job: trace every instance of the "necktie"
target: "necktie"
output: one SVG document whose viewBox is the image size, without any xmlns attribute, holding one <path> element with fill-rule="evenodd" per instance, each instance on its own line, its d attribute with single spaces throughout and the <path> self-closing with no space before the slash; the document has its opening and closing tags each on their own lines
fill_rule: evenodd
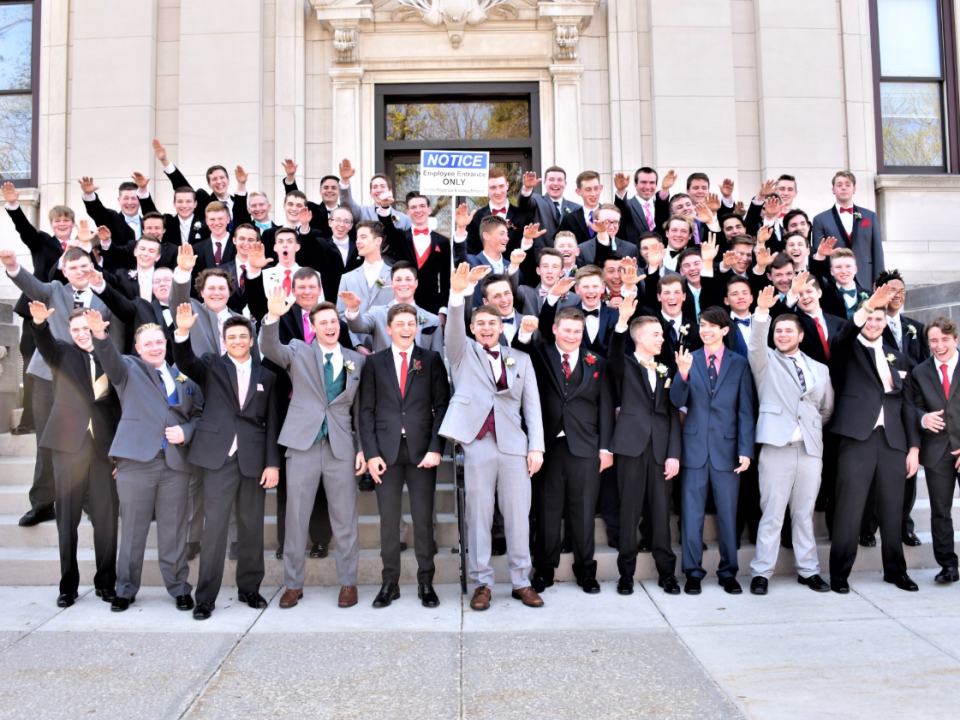
<svg viewBox="0 0 960 720">
<path fill-rule="evenodd" d="M 79 291 L 74 291 L 74 309 L 80 308 L 84 308 L 84 303 L 82 297 L 82 293 Z"/>
<path fill-rule="evenodd" d="M 332 362 L 333 353 L 324 353 L 323 376 L 328 402 L 329 403 L 331 399 L 331 391 L 334 381 Z M 328 425 L 326 416 L 325 416 L 319 432 L 313 444 L 319 443 L 323 438 L 327 437 L 328 431 Z"/>
<path fill-rule="evenodd" d="M 569 362 L 569 354 L 565 353 L 562 356 L 562 368 L 565 378 L 569 379 L 572 374 L 572 369 Z"/>
<path fill-rule="evenodd" d="M 491 214 L 496 215 L 501 215 L 506 216 L 506 208 L 499 208 L 492 210 Z"/>
<path fill-rule="evenodd" d="M 429 236 L 430 232 L 429 228 L 413 228 L 413 236 L 422 235 Z"/>
<path fill-rule="evenodd" d="M 239 283 L 240 291 L 243 292 L 245 284 L 246 274 L 246 265 L 241 263 L 240 268 Z"/>
<path fill-rule="evenodd" d="M 304 340 L 308 345 L 312 343 L 315 337 L 315 334 L 310 324 L 309 315 L 308 313 L 303 313 L 302 318 L 303 326 Z"/>
<path fill-rule="evenodd" d="M 555 218 L 558 225 L 561 220 L 562 215 L 561 214 L 561 209 L 559 201 L 553 201 Z"/>
<path fill-rule="evenodd" d="M 655 225 L 653 213 L 651 211 L 649 203 L 644 203 L 643 207 L 648 229 L 653 232 Z"/>
<path fill-rule="evenodd" d="M 495 359 L 499 359 L 499 350 L 492 350 L 486 347 L 484 347 L 485 352 L 489 355 Z"/>
<path fill-rule="evenodd" d="M 857 338 L 863 345 L 871 351 L 877 371 L 886 392 L 892 391 L 894 387 L 894 382 L 891 371 L 890 364 L 886 358 L 879 341 L 875 344 L 865 342 L 864 338 L 862 335 Z"/>
<path fill-rule="evenodd" d="M 499 363 L 500 369 L 500 373 L 498 378 L 496 384 L 498 390 L 503 390 L 507 388 L 505 363 L 501 360 Z M 499 350 L 492 350 L 486 347 L 484 347 L 485 352 L 493 358 L 498 359 L 500 358 L 500 354 Z"/>
<path fill-rule="evenodd" d="M 942 378 L 942 384 L 945 398 L 949 399 L 951 386 L 950 380 L 947 373 L 948 367 L 946 363 L 941 363 L 940 367 Z"/>
<path fill-rule="evenodd" d="M 750 327 L 751 322 L 751 318 L 743 318 L 733 317 L 734 324 Z"/>
<path fill-rule="evenodd" d="M 540 297 L 543 297 L 547 296 L 550 292 L 550 288 L 546 288 L 541 285 L 538 291 Z"/>
<path fill-rule="evenodd" d="M 898 349 L 903 350 L 901 327 L 900 326 L 899 320 L 897 320 L 893 322 L 888 322 L 888 326 L 890 327 L 891 331 L 895 338 Z"/>
<path fill-rule="evenodd" d="M 215 265 L 219 266 L 221 264 L 222 254 L 222 241 L 215 241 L 216 248 L 215 253 Z"/>
<path fill-rule="evenodd" d="M 405 395 L 405 387 L 407 383 L 408 373 L 408 366 L 407 351 L 402 351 L 399 353 L 401 357 L 400 378 L 400 390 L 402 399 Z"/>
<path fill-rule="evenodd" d="M 827 340 L 825 332 L 819 318 L 814 318 L 820 340 L 826 359 L 829 360 L 830 354 L 829 344 Z"/>
<path fill-rule="evenodd" d="M 514 324 L 515 322 L 515 316 L 512 316 L 508 318 L 503 318 L 502 321 L 505 324 Z"/>
<path fill-rule="evenodd" d="M 591 310 L 583 310 L 584 317 L 588 316 L 597 317 L 598 319 L 599 315 L 599 308 Z"/>
<path fill-rule="evenodd" d="M 852 214 L 854 213 L 854 209 L 853 207 L 847 208 L 840 207 L 839 210 L 840 213 L 847 213 Z"/>
<path fill-rule="evenodd" d="M 646 378 L 649 389 L 653 392 L 656 388 L 656 375 L 651 373 L 656 373 L 657 363 L 654 361 L 645 361 L 641 360 L 640 363 L 643 368 L 647 371 L 644 374 Z"/>
<path fill-rule="evenodd" d="M 711 354 L 708 359 L 708 375 L 710 383 L 710 389 L 712 394 L 715 390 L 715 388 L 717 377 L 717 372 L 715 364 L 715 355 Z"/>
<path fill-rule="evenodd" d="M 289 269 L 284 270 L 284 277 L 282 283 L 282 287 L 287 298 L 292 292 L 292 282 L 291 275 L 292 271 Z"/>
<path fill-rule="evenodd" d="M 799 382 L 803 393 L 807 392 L 807 386 L 804 374 L 795 357 L 791 356 L 788 358 L 793 362 L 797 376 Z"/>
<path fill-rule="evenodd" d="M 67 244 L 66 242 L 62 241 L 61 242 L 62 252 L 64 253 L 66 252 Z"/>
<path fill-rule="evenodd" d="M 590 209 L 589 214 L 589 220 L 588 224 L 589 238 L 593 238 L 596 234 L 592 227 L 590 226 L 594 220 L 594 211 Z"/>
</svg>

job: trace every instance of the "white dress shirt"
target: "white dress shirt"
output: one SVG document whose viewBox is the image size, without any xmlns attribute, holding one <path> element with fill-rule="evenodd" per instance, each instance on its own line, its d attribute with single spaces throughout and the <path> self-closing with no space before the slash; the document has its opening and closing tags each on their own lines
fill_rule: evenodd
<svg viewBox="0 0 960 720">
<path fill-rule="evenodd" d="M 893 335 L 897 344 L 898 349 L 903 350 L 903 329 L 900 310 L 896 314 L 887 316 L 887 324 Z"/>
<path fill-rule="evenodd" d="M 598 316 L 589 315 L 585 315 L 585 330 L 587 331 L 588 337 L 591 343 L 595 341 L 599 331 L 599 312 L 602 307 L 602 304 L 595 309 L 598 311 Z M 581 307 L 585 313 L 588 309 L 581 304 Z"/>
<path fill-rule="evenodd" d="M 890 363 L 887 361 L 886 354 L 883 352 L 882 341 L 879 337 L 876 341 L 869 341 L 862 335 L 858 335 L 857 340 L 864 346 L 871 349 L 873 353 L 877 370 L 884 385 L 886 393 L 891 392 L 894 387 Z M 884 426 L 884 411 L 882 405 L 874 428 Z"/>
<path fill-rule="evenodd" d="M 160 368 L 156 368 L 160 371 L 163 381 L 165 394 L 169 397 L 174 391 L 176 387 L 172 372 L 168 364 L 164 363 Z"/>
<path fill-rule="evenodd" d="M 642 357 L 639 353 L 635 352 L 634 356 L 641 365 L 642 368 L 645 372 L 650 390 L 655 391 L 657 379 L 656 376 L 656 368 L 644 366 L 643 363 L 648 362 L 652 363 L 655 362 L 652 358 L 649 361 Z"/>
<path fill-rule="evenodd" d="M 248 393 L 252 366 L 252 358 L 249 357 L 245 362 L 239 362 L 230 356 L 230 359 L 237 369 L 239 402 L 241 408 L 243 407 Z M 232 457 L 237 450 L 238 446 L 237 436 L 235 434 L 228 456 Z"/>
<path fill-rule="evenodd" d="M 740 316 L 734 313 L 731 313 L 731 323 L 735 329 L 739 330 L 740 334 L 749 348 L 750 336 L 751 338 L 752 325 L 742 325 L 734 322 L 734 318 L 749 319 L 752 317 L 748 314 L 744 316 Z"/>
<path fill-rule="evenodd" d="M 332 238 L 335 245 L 340 252 L 344 266 L 347 263 L 350 249 L 350 244 L 349 237 L 345 237 L 342 241 Z"/>
<path fill-rule="evenodd" d="M 372 289 L 375 283 L 379 278 L 384 264 L 382 259 L 375 262 L 371 263 L 365 261 L 362 266 L 368 289 Z"/>
</svg>

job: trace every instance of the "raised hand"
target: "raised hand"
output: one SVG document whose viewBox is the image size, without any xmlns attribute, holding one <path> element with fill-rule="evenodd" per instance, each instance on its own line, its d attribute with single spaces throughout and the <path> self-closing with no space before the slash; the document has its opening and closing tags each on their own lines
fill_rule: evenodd
<svg viewBox="0 0 960 720">
<path fill-rule="evenodd" d="M 522 180 L 524 190 L 532 191 L 536 186 L 542 182 L 542 178 L 538 177 L 536 172 L 529 171 L 523 174 Z"/>
<path fill-rule="evenodd" d="M 765 271 L 779 253 L 773 253 L 768 247 L 757 247 L 755 255 L 756 265 L 761 271 Z"/>
<path fill-rule="evenodd" d="M 483 265 L 479 265 L 469 270 L 468 277 L 468 285 L 481 282 L 486 276 L 492 272 L 492 267 Z"/>
<path fill-rule="evenodd" d="M 734 181 L 730 178 L 724 178 L 720 186 L 721 193 L 724 198 L 731 198 L 733 194 L 735 185 L 734 186 Z"/>
<path fill-rule="evenodd" d="M 886 307 L 893 298 L 896 293 L 895 288 L 888 284 L 884 284 L 878 288 L 866 303 L 868 309 L 876 310 Z"/>
<path fill-rule="evenodd" d="M 79 182 L 82 192 L 87 195 L 96 193 L 99 188 L 95 183 L 93 177 L 88 176 L 84 176 L 77 182 Z"/>
<path fill-rule="evenodd" d="M 618 195 L 622 194 L 627 188 L 630 182 L 630 178 L 626 173 L 618 172 L 614 174 L 614 185 Z"/>
<path fill-rule="evenodd" d="M 141 190 L 145 190 L 150 182 L 150 178 L 139 172 L 135 171 L 132 175 L 132 178 L 137 186 Z"/>
<path fill-rule="evenodd" d="M 386 190 L 380 195 L 378 200 L 382 208 L 389 208 L 395 202 L 393 194 L 391 190 Z"/>
<path fill-rule="evenodd" d="M 626 289 L 634 289 L 640 282 L 646 278 L 646 275 L 640 275 L 635 260 L 633 264 L 631 265 L 626 264 L 626 257 L 621 267 L 621 279 Z"/>
<path fill-rule="evenodd" d="M 776 179 L 767 179 L 762 185 L 755 199 L 762 203 L 767 196 L 775 192 L 776 184 Z"/>
<path fill-rule="evenodd" d="M 181 304 L 177 307 L 176 322 L 178 330 L 181 335 L 188 335 L 190 330 L 193 326 L 198 318 L 198 314 L 194 313 L 191 303 L 187 302 Z"/>
<path fill-rule="evenodd" d="M 833 254 L 836 249 L 837 239 L 834 237 L 826 237 L 821 242 L 817 250 L 817 255 L 823 258 L 826 258 Z"/>
<path fill-rule="evenodd" d="M 576 283 L 575 278 L 565 277 L 557 280 L 551 289 L 549 294 L 561 298 L 573 289 Z"/>
<path fill-rule="evenodd" d="M 675 183 L 677 179 L 677 174 L 674 169 L 670 169 L 664 176 L 661 181 L 661 191 L 668 192 L 672 187 Z"/>
<path fill-rule="evenodd" d="M 716 233 L 710 232 L 708 235 L 708 240 L 701 244 L 701 255 L 704 266 L 711 266 L 718 254 L 719 250 L 716 238 Z"/>
<path fill-rule="evenodd" d="M 735 251 L 729 250 L 724 253 L 721 263 L 725 269 L 730 269 L 736 266 L 738 262 L 739 258 L 738 254 Z"/>
<path fill-rule="evenodd" d="M 264 246 L 262 242 L 256 241 L 251 244 L 248 253 L 248 264 L 254 268 L 260 270 L 271 264 L 274 260 L 265 256 Z"/>
<path fill-rule="evenodd" d="M 312 221 L 312 211 L 307 207 L 305 207 L 300 210 L 299 215 L 299 222 L 302 231 L 305 228 L 309 228 Z"/>
<path fill-rule="evenodd" d="M 348 184 L 349 180 L 353 177 L 356 172 L 349 159 L 344 158 L 339 164 L 339 174 L 342 181 Z"/>
<path fill-rule="evenodd" d="M 85 312 L 84 316 L 87 321 L 89 329 L 93 335 L 99 339 L 105 337 L 106 330 L 110 323 L 108 321 L 104 321 L 99 311 L 90 309 Z"/>
<path fill-rule="evenodd" d="M 539 223 L 534 223 L 524 226 L 523 239 L 532 240 L 545 234 L 548 231 L 539 229 Z"/>
<path fill-rule="evenodd" d="M 746 213 L 746 207 L 742 201 L 736 201 L 734 208 L 734 214 L 741 218 L 745 217 Z"/>
<path fill-rule="evenodd" d="M 338 293 L 338 297 L 343 301 L 349 311 L 356 312 L 361 308 L 361 299 L 354 293 L 350 291 L 342 291 Z"/>
<path fill-rule="evenodd" d="M 0 263 L 2 263 L 7 270 L 13 270 L 18 267 L 18 263 L 14 250 L 2 250 L 0 253 Z"/>
<path fill-rule="evenodd" d="M 665 252 L 665 249 L 662 243 L 652 243 L 649 248 L 647 257 L 648 269 L 658 269 L 662 264 Z"/>
<path fill-rule="evenodd" d="M 160 161 L 161 165 L 165 166 L 169 164 L 166 150 L 158 139 L 154 138 L 152 143 L 157 160 Z"/>
<path fill-rule="evenodd" d="M 709 209 L 715 214 L 719 210 L 722 204 L 720 197 L 714 193 L 710 193 L 707 200 L 706 204 Z"/>
<path fill-rule="evenodd" d="M 769 241 L 773 234 L 774 230 L 774 225 L 767 225 L 760 228 L 757 233 L 757 245 L 758 249 L 764 246 Z"/>
<path fill-rule="evenodd" d="M 237 165 L 235 169 L 235 178 L 237 183 L 239 187 L 244 187 L 248 179 L 248 174 L 241 165 Z"/>
<path fill-rule="evenodd" d="M 95 234 L 90 225 L 90 221 L 86 219 L 80 219 L 77 224 L 77 239 L 86 244 L 91 243 Z"/>
<path fill-rule="evenodd" d="M 11 182 L 6 182 L 0 188 L 0 192 L 2 192 L 4 200 L 7 204 L 11 205 L 18 204 L 19 192 Z"/>
<path fill-rule="evenodd" d="M 92 288 L 99 288 L 103 286 L 104 282 L 103 275 L 97 268 L 92 262 L 85 274 L 85 277 Z"/>
<path fill-rule="evenodd" d="M 702 223 L 709 224 L 713 222 L 714 218 L 714 214 L 708 206 L 704 203 L 698 203 L 695 205 L 696 219 Z"/>
<path fill-rule="evenodd" d="M 770 285 L 764 288 L 759 294 L 757 298 L 757 308 L 769 312 L 771 308 L 773 308 L 778 299 L 775 295 L 775 290 L 774 286 Z"/>
<path fill-rule="evenodd" d="M 275 320 L 285 314 L 296 301 L 296 297 L 292 295 L 288 298 L 283 288 L 278 286 L 272 289 L 267 293 L 268 305 L 268 314 L 271 319 Z"/>
<path fill-rule="evenodd" d="M 110 229 L 106 226 L 101 225 L 97 229 L 97 236 L 102 244 L 111 240 L 112 235 Z"/>
<path fill-rule="evenodd" d="M 197 259 L 192 246 L 188 243 L 178 248 L 177 264 L 179 269 L 185 272 L 191 272 L 195 266 Z"/>
<path fill-rule="evenodd" d="M 781 200 L 775 195 L 770 195 L 764 199 L 764 208 L 765 214 L 769 217 L 775 217 L 779 215 L 781 207 Z"/>
<path fill-rule="evenodd" d="M 468 275 L 470 271 L 468 263 L 462 263 L 455 268 L 452 274 L 450 286 L 451 290 L 451 294 L 462 294 L 469 285 Z"/>
<path fill-rule="evenodd" d="M 539 320 L 537 316 L 530 315 L 526 315 L 521 318 L 520 331 L 522 333 L 527 333 L 531 334 L 538 330 L 539 324 Z"/>
<path fill-rule="evenodd" d="M 466 228 L 471 222 L 477 210 L 470 212 L 466 203 L 462 203 L 457 207 L 455 217 L 458 234 L 463 234 Z"/>
<path fill-rule="evenodd" d="M 692 366 L 693 360 L 692 355 L 686 347 L 682 347 L 679 351 L 674 354 L 678 372 L 685 378 L 686 378 Z"/>
<path fill-rule="evenodd" d="M 618 309 L 619 315 L 619 324 L 626 325 L 633 316 L 636 310 L 638 299 L 637 295 L 631 295 L 627 296 L 624 296 Z"/>
<path fill-rule="evenodd" d="M 34 324 L 39 325 L 46 321 L 55 311 L 55 308 L 48 309 L 44 303 L 33 301 L 29 303 L 29 310 L 34 323 Z"/>
<path fill-rule="evenodd" d="M 809 271 L 802 271 L 801 273 L 797 274 L 791 284 L 790 294 L 794 296 L 799 296 L 802 291 L 812 284 L 812 280 Z"/>
<path fill-rule="evenodd" d="M 606 235 L 608 230 L 608 221 L 602 220 L 595 220 L 593 221 L 588 221 L 587 223 L 590 228 L 598 235 Z"/>
<path fill-rule="evenodd" d="M 510 258 L 510 262 L 511 266 L 518 267 L 522 264 L 526 257 L 527 253 L 520 249 L 516 249 L 511 252 Z"/>
<path fill-rule="evenodd" d="M 292 180 L 294 177 L 298 168 L 298 164 L 291 159 L 284 159 L 281 163 L 281 167 L 283 168 L 285 175 L 288 181 Z"/>
</svg>

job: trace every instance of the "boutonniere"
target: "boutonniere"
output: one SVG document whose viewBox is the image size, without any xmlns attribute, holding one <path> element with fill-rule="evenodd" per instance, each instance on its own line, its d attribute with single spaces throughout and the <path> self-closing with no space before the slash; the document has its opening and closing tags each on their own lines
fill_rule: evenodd
<svg viewBox="0 0 960 720">
<path fill-rule="evenodd" d="M 426 325 L 429 321 L 427 320 L 429 319 L 424 316 L 418 316 L 417 319 L 418 325 Z"/>
<path fill-rule="evenodd" d="M 201 222 L 199 221 L 197 221 L 193 224 L 193 228 L 196 230 L 200 230 L 201 228 Z"/>
<path fill-rule="evenodd" d="M 681 326 L 679 330 L 679 336 L 682 338 L 686 336 L 689 332 L 689 330 L 690 326 L 689 323 Z"/>
<path fill-rule="evenodd" d="M 386 282 L 385 281 L 382 277 L 378 277 L 375 282 L 375 286 L 379 289 L 381 289 L 385 286 Z"/>
<path fill-rule="evenodd" d="M 180 383 L 184 383 L 188 380 L 187 376 L 182 373 L 180 373 L 176 376 L 175 381 Z"/>
<path fill-rule="evenodd" d="M 889 364 L 892 365 L 896 362 L 896 357 L 893 353 L 889 353 L 886 355 L 886 359 Z"/>
<path fill-rule="evenodd" d="M 913 325 L 907 325 L 907 330 L 908 334 L 914 337 L 916 337 L 918 334 L 917 328 Z"/>
<path fill-rule="evenodd" d="M 392 214 L 391 217 L 392 220 L 395 225 L 398 221 L 399 223 L 399 219 L 398 215 L 394 214 Z"/>
<path fill-rule="evenodd" d="M 860 298 L 861 300 L 865 300 L 869 299 L 869 297 L 868 293 L 864 292 L 861 292 L 860 294 Z"/>
<path fill-rule="evenodd" d="M 862 214 L 859 212 L 855 212 L 853 215 L 854 220 L 857 221 L 862 220 L 863 218 Z"/>
<path fill-rule="evenodd" d="M 657 374 L 662 378 L 667 376 L 668 368 L 662 363 L 657 365 L 656 370 Z"/>
<path fill-rule="evenodd" d="M 512 368 L 515 364 L 515 359 L 511 356 L 507 356 L 504 360 L 505 364 L 507 368 Z"/>
<path fill-rule="evenodd" d="M 345 360 L 343 364 L 344 367 L 350 375 L 355 371 L 355 364 L 349 360 Z"/>
<path fill-rule="evenodd" d="M 413 360 L 412 366 L 415 373 L 419 373 L 422 369 L 422 365 L 420 361 L 418 360 Z"/>
<path fill-rule="evenodd" d="M 131 279 L 137 279 L 138 275 L 138 271 L 136 270 L 130 270 L 128 273 L 128 277 Z"/>
<path fill-rule="evenodd" d="M 564 210 L 564 214 L 570 214 L 571 210 L 569 207 L 565 207 Z"/>
<path fill-rule="evenodd" d="M 506 224 L 508 231 L 511 231 L 516 229 L 516 227 L 512 221 L 513 220 L 506 219 Z"/>
<path fill-rule="evenodd" d="M 584 358 L 585 363 L 591 366 L 595 365 L 596 361 L 596 356 L 591 353 L 587 353 Z"/>
<path fill-rule="evenodd" d="M 604 290 L 604 291 L 601 296 L 601 302 L 605 304 L 609 302 L 611 298 L 611 294 L 608 290 Z"/>
</svg>

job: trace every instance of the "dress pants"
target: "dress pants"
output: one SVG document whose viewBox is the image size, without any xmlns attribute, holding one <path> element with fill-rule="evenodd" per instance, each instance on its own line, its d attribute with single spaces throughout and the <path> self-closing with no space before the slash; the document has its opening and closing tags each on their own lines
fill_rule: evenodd
<svg viewBox="0 0 960 720">
<path fill-rule="evenodd" d="M 332 536 L 326 494 L 321 483 L 318 489 L 309 522 L 309 538 L 312 544 L 320 543 L 329 548 Z M 282 463 L 280 470 L 280 478 L 276 488 L 277 500 L 277 537 L 279 547 L 284 547 L 285 540 L 286 524 L 287 488 L 286 479 L 286 463 Z M 281 451 L 285 452 L 285 448 L 281 447 Z"/>
<path fill-rule="evenodd" d="M 318 489 L 322 481 L 328 501 L 338 579 L 340 586 L 355 586 L 357 581 L 359 554 L 358 507 L 358 482 L 355 473 L 353 456 L 347 460 L 340 460 L 334 456 L 327 437 L 304 451 L 287 449 L 287 474 L 286 534 L 284 544 L 285 588 L 290 589 L 304 588 L 306 544 L 309 523 Z"/>
<path fill-rule="evenodd" d="M 71 596 L 78 589 L 80 576 L 77 561 L 78 529 L 85 500 L 89 496 L 89 513 L 93 527 L 96 567 L 94 584 L 97 589 L 114 591 L 117 578 L 116 562 L 118 529 L 118 501 L 115 481 L 112 476 L 113 466 L 109 459 L 98 454 L 89 431 L 77 453 L 51 452 L 56 486 L 56 507 L 61 569 L 60 593 Z"/>
<path fill-rule="evenodd" d="M 821 477 L 821 485 L 817 500 L 816 510 L 824 512 L 826 525 L 831 538 L 833 531 L 833 523 L 836 510 L 836 485 L 838 469 L 838 454 L 841 437 L 833 433 L 823 432 L 823 471 Z"/>
<path fill-rule="evenodd" d="M 761 489 L 759 477 L 759 462 L 751 462 L 750 467 L 740 475 L 740 487 L 738 497 L 738 504 L 736 534 L 738 541 L 742 540 L 746 528 L 750 542 L 756 543 L 762 514 L 761 499 Z M 754 457 L 758 458 L 762 445 L 756 444 Z"/>
<path fill-rule="evenodd" d="M 190 477 L 188 493 L 188 543 L 200 543 L 204 533 L 204 520 L 205 516 L 204 501 L 204 475 L 198 467 Z M 237 524 L 235 507 L 231 507 L 228 521 L 229 533 L 229 540 L 231 544 L 237 542 Z"/>
<path fill-rule="evenodd" d="M 560 437 L 547 444 L 543 465 L 532 481 L 540 486 L 537 493 L 538 505 L 535 512 L 537 525 L 533 561 L 537 574 L 551 581 L 560 562 L 562 539 L 561 525 L 564 519 L 565 506 L 569 508 L 569 524 L 573 541 L 573 569 L 576 579 L 596 578 L 597 564 L 595 558 L 595 513 L 600 487 L 599 456 L 584 458 L 571 454 L 566 437 Z"/>
<path fill-rule="evenodd" d="M 706 509 L 708 488 L 712 490 L 716 511 L 720 551 L 720 561 L 717 574 L 720 579 L 735 577 L 739 569 L 736 541 L 736 521 L 739 486 L 739 475 L 732 471 L 719 471 L 709 461 L 701 468 L 684 467 L 682 481 L 681 537 L 683 573 L 689 577 L 702 578 L 707 574 L 702 566 L 704 520 Z"/>
<path fill-rule="evenodd" d="M 28 373 L 23 373 L 23 382 L 22 411 L 20 425 L 24 427 L 35 427 L 33 404 L 35 377 Z M 21 331 L 21 337 L 19 346 L 23 368 L 27 368 L 36 350 L 33 328 L 28 317 L 24 322 Z"/>
<path fill-rule="evenodd" d="M 807 578 L 820 573 L 814 530 L 813 515 L 821 480 L 822 459 L 808 454 L 802 440 L 782 447 L 762 445 L 758 461 L 760 502 L 762 513 L 757 536 L 755 557 L 751 563 L 752 577 L 770 578 L 774 573 L 780 546 L 782 528 L 788 503 L 792 514 L 792 537 L 797 570 L 801 577 Z"/>
<path fill-rule="evenodd" d="M 217 470 L 197 469 L 203 473 L 204 495 L 204 523 L 200 557 L 200 566 L 196 597 L 198 603 L 215 601 L 222 585 L 228 534 L 228 526 L 232 508 L 236 508 L 237 534 L 237 546 L 236 585 L 239 592 L 257 593 L 264 577 L 264 517 L 265 489 L 260 486 L 260 477 L 245 476 L 241 473 L 237 452 Z"/>
<path fill-rule="evenodd" d="M 673 480 L 665 480 L 665 466 L 655 461 L 651 441 L 638 457 L 617 455 L 615 461 L 619 484 L 620 512 L 620 539 L 617 563 L 619 575 L 631 578 L 635 576 L 638 551 L 637 529 L 639 519 L 644 507 L 648 507 L 650 533 L 647 537 L 651 542 L 653 556 L 660 579 L 675 575 L 676 569 L 676 556 L 671 547 L 670 510 Z"/>
<path fill-rule="evenodd" d="M 944 568 L 958 568 L 958 558 L 954 546 L 954 527 L 951 514 L 954 496 L 958 481 L 958 474 L 954 464 L 956 458 L 947 450 L 936 465 L 924 466 L 931 509 L 931 526 L 934 556 L 938 564 Z"/>
<path fill-rule="evenodd" d="M 836 491 L 836 509 L 830 556 L 830 573 L 832 577 L 848 578 L 856 559 L 861 523 L 871 484 L 876 482 L 877 500 L 883 569 L 886 576 L 897 577 L 907 573 L 901 537 L 901 527 L 903 503 L 903 489 L 906 471 L 906 453 L 893 448 L 888 444 L 883 427 L 874 430 L 866 440 L 861 441 L 843 437 L 839 446 Z"/>
<path fill-rule="evenodd" d="M 433 524 L 437 468 L 417 468 L 418 460 L 410 458 L 407 442 L 404 437 L 400 443 L 396 462 L 386 468 L 375 488 L 380 518 L 381 557 L 383 565 L 382 583 L 399 583 L 401 574 L 400 521 L 402 515 L 403 486 L 407 485 L 414 533 L 414 547 L 418 565 L 417 584 L 433 583 L 435 569 L 432 549 L 434 533 Z"/>
<path fill-rule="evenodd" d="M 189 473 L 168 468 L 162 452 L 154 459 L 144 462 L 118 458 L 117 469 L 117 491 L 120 504 L 121 530 L 117 563 L 117 597 L 133 599 L 139 590 L 147 538 L 154 512 L 156 516 L 157 528 L 158 562 L 167 591 L 173 597 L 190 594 L 192 587 L 188 582 L 189 568 L 186 558 L 187 518 L 187 500 Z"/>
<path fill-rule="evenodd" d="M 618 544 L 621 530 L 620 523 L 620 500 L 618 488 L 617 468 L 615 458 L 614 465 L 601 473 L 600 488 L 598 504 L 598 511 L 605 524 L 608 540 Z"/>
<path fill-rule="evenodd" d="M 29 492 L 29 499 L 33 510 L 39 511 L 53 506 L 56 494 L 52 458 L 50 450 L 38 447 L 36 456 L 35 469 L 33 483 Z M 53 382 L 34 376 L 32 404 L 37 441 L 42 437 L 52 409 L 54 399 Z"/>
<path fill-rule="evenodd" d="M 531 484 L 527 469 L 526 456 L 502 454 L 491 434 L 487 433 L 484 437 L 464 445 L 465 498 L 469 553 L 468 568 L 470 579 L 478 586 L 492 586 L 495 580 L 494 571 L 490 563 L 491 551 L 491 527 L 493 522 L 495 495 L 504 519 L 504 527 L 511 584 L 516 590 L 530 585 L 529 576 L 531 565 L 529 542 L 529 515 L 531 503 Z"/>
<path fill-rule="evenodd" d="M 917 482 L 918 474 L 905 479 L 901 529 L 901 536 L 914 532 L 915 525 L 911 515 L 916 499 Z M 875 483 L 871 487 L 865 508 L 860 531 L 861 536 L 875 534 L 878 528 L 877 505 Z"/>
</svg>

